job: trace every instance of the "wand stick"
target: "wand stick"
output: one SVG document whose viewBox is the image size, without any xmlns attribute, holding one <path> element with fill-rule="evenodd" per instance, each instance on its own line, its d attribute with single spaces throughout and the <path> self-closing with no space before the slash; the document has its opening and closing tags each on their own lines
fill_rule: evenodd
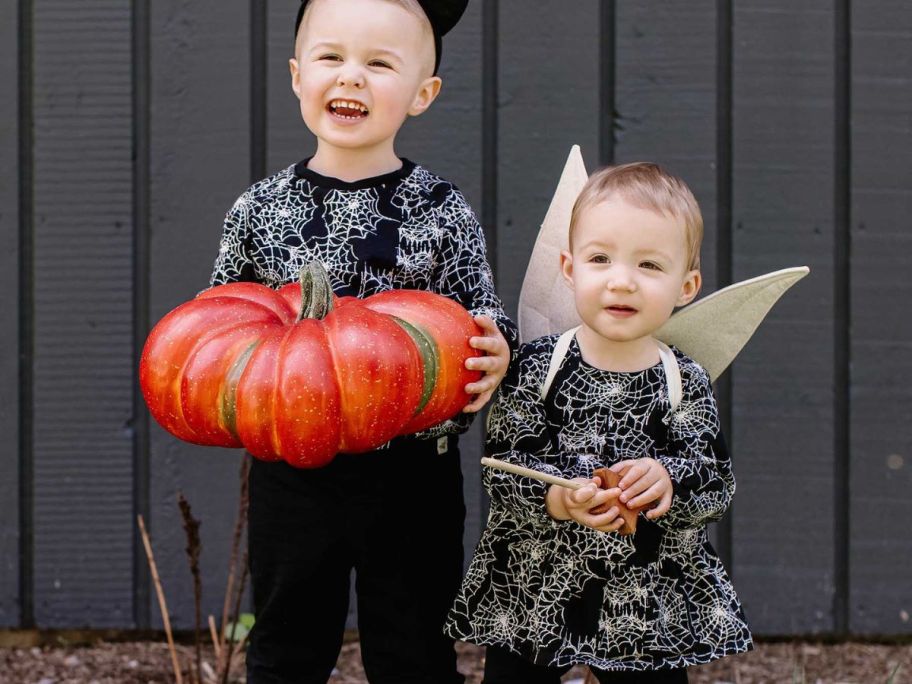
<svg viewBox="0 0 912 684">
<path fill-rule="evenodd" d="M 529 477 L 546 483 L 556 485 L 575 490 L 582 488 L 588 484 L 551 475 L 535 470 L 489 457 L 484 457 L 480 460 L 483 465 L 510 472 L 516 474 Z"/>
</svg>

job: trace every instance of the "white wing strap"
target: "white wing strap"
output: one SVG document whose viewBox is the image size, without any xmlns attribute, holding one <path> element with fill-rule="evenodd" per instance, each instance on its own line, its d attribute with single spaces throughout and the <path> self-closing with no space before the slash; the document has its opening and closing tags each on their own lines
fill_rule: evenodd
<svg viewBox="0 0 912 684">
<path fill-rule="evenodd" d="M 676 410 L 680 403 L 683 397 L 683 393 L 682 380 L 679 366 L 676 358 L 673 352 L 667 345 L 656 339 L 665 374 L 668 396 L 672 411 Z"/>
<path fill-rule="evenodd" d="M 577 326 L 562 333 L 556 342 L 551 357 L 547 374 L 541 389 L 541 399 L 544 400 L 564 359 L 575 334 L 581 326 Z"/>
<path fill-rule="evenodd" d="M 676 358 L 670 348 L 660 341 L 656 340 L 666 380 L 671 409 L 675 410 L 681 402 L 683 395 L 683 390 L 680 369 Z M 547 374 L 541 388 L 540 398 L 544 401 L 556 375 L 568 351 L 573 338 L 578 330 L 579 326 L 568 330 L 561 334 L 555 344 L 551 357 Z"/>
</svg>

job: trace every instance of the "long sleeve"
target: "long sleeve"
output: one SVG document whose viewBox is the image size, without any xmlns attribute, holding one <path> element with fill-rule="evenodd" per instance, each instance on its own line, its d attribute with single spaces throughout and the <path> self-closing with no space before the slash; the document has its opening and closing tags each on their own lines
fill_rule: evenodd
<svg viewBox="0 0 912 684">
<path fill-rule="evenodd" d="M 453 188 L 441 209 L 443 230 L 437 263 L 435 291 L 458 302 L 473 315 L 486 314 L 493 319 L 509 344 L 512 353 L 518 347 L 518 331 L 516 325 L 506 314 L 502 303 L 495 291 L 492 271 L 486 256 L 486 245 L 482 229 L 474 213 L 459 190 Z"/>
<path fill-rule="evenodd" d="M 518 330 L 516 325 L 505 313 L 503 305 L 495 291 L 492 271 L 486 256 L 486 245 L 482 229 L 474 213 L 459 190 L 452 188 L 440 210 L 442 232 L 433 287 L 433 291 L 456 301 L 472 315 L 487 315 L 491 317 L 505 338 L 513 356 L 518 345 Z M 467 431 L 474 419 L 474 414 L 460 413 L 450 419 L 417 434 L 422 438 L 432 438 L 450 434 L 459 434 Z"/>
<path fill-rule="evenodd" d="M 667 514 L 655 521 L 660 525 L 670 529 L 694 528 L 719 519 L 728 508 L 735 491 L 735 482 L 728 451 L 720 429 L 718 411 L 708 376 L 698 364 L 691 363 L 682 367 L 683 385 L 683 401 L 667 418 L 669 441 L 668 453 L 655 455 L 668 471 L 673 484 L 674 496 L 671 508 Z"/>
<path fill-rule="evenodd" d="M 251 218 L 255 202 L 252 194 L 249 190 L 239 197 L 226 215 L 218 253 L 210 280 L 210 286 L 218 285 L 239 281 L 256 281 L 254 266 L 248 254 L 250 233 Z"/>
</svg>

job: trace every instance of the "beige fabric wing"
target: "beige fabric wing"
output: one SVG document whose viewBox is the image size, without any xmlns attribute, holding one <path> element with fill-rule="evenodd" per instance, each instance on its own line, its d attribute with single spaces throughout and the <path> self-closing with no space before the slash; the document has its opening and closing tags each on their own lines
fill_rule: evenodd
<svg viewBox="0 0 912 684">
<path fill-rule="evenodd" d="M 731 363 L 753 334 L 771 308 L 786 290 L 809 273 L 809 267 L 802 266 L 784 269 L 733 284 L 683 308 L 672 316 L 654 335 L 668 345 L 674 345 L 701 365 L 713 380 L 717 379 Z"/>
<path fill-rule="evenodd" d="M 572 207 L 588 177 L 579 146 L 573 145 L 556 190 L 534 245 L 521 290 L 518 308 L 518 323 L 521 341 L 528 341 L 550 334 L 564 331 L 580 324 L 574 302 L 573 293 L 563 278 L 560 268 L 560 252 L 568 249 L 568 232 Z"/>
</svg>

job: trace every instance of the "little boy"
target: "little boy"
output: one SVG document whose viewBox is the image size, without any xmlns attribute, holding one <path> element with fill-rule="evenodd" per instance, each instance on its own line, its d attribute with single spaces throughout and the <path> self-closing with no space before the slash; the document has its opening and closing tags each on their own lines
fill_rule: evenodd
<svg viewBox="0 0 912 684">
<path fill-rule="evenodd" d="M 466 0 L 313 0 L 303 3 L 296 22 L 295 56 L 290 61 L 292 84 L 305 123 L 318 140 L 315 155 L 253 185 L 229 210 L 211 284 L 242 280 L 256 281 L 275 287 L 295 281 L 303 264 L 318 258 L 327 268 L 336 294 L 364 296 L 395 288 L 425 289 L 450 297 L 469 310 L 485 333 L 469 342 L 488 355 L 465 362 L 486 375 L 465 387 L 474 398 L 461 416 L 367 454 L 340 454 L 325 468 L 299 471 L 283 463 L 253 462 L 250 478 L 249 555 L 256 619 L 247 656 L 248 682 L 324 683 L 329 678 L 341 647 L 348 607 L 350 571 L 356 569 L 359 629 L 365 670 L 372 684 L 446 684 L 460 682 L 452 641 L 441 630 L 461 578 L 464 505 L 456 436 L 490 397 L 507 368 L 516 333 L 495 293 L 481 228 L 461 193 L 453 185 L 394 153 L 394 138 L 406 118 L 424 113 L 440 91 L 440 36 L 452 27 L 465 9 Z M 412 484 L 429 483 L 425 495 L 416 499 Z"/>
<path fill-rule="evenodd" d="M 494 469 L 485 470 L 484 483 L 491 496 L 490 517 L 446 626 L 450 636 L 488 646 L 484 684 L 554 684 L 575 664 L 588 664 L 599 682 L 687 682 L 686 667 L 751 648 L 751 637 L 736 594 L 706 535 L 705 523 L 718 519 L 729 506 L 735 484 L 709 380 L 699 364 L 652 337 L 676 307 L 692 301 L 700 288 L 699 253 L 703 223 L 696 200 L 685 184 L 653 164 L 639 163 L 604 169 L 590 177 L 572 210 L 569 251 L 560 256 L 563 273 L 572 290 L 582 326 L 566 335 L 545 337 L 521 346 L 490 412 L 488 452 L 502 460 L 586 484 L 577 491 Z M 635 535 L 621 536 L 621 507 L 650 509 L 638 518 Z M 617 487 L 602 490 L 592 472 L 604 466 L 623 476 Z"/>
</svg>

